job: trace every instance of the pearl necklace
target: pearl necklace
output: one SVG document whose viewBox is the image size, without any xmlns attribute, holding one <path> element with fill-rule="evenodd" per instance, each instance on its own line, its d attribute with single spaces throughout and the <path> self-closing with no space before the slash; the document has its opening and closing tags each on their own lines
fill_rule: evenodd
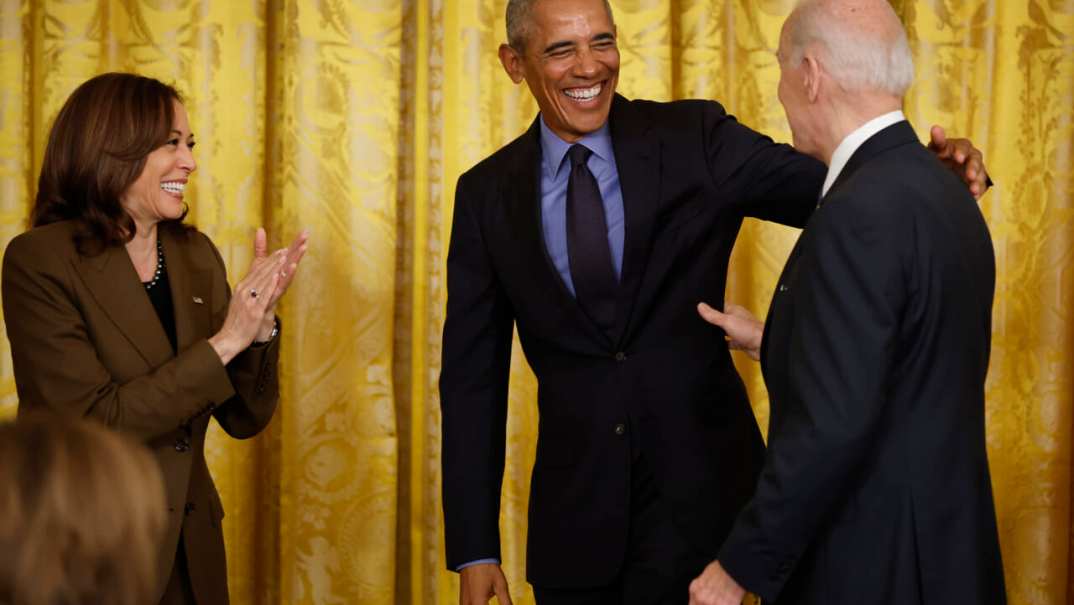
<svg viewBox="0 0 1074 605">
<path fill-rule="evenodd" d="M 158 284 L 165 266 L 163 246 L 160 238 L 158 236 L 157 245 L 157 267 L 152 280 L 148 282 L 143 282 L 144 287 L 148 291 Z"/>
</svg>

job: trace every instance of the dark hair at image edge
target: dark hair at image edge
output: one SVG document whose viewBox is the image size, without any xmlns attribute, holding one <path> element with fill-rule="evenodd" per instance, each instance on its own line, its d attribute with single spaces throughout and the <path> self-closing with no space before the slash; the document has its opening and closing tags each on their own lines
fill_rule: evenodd
<svg viewBox="0 0 1074 605">
<path fill-rule="evenodd" d="M 84 82 L 69 97 L 59 112 L 51 129 L 44 156 L 36 196 L 30 217 L 31 228 L 66 220 L 76 221 L 75 244 L 80 254 L 87 256 L 98 255 L 107 247 L 124 244 L 134 237 L 136 226 L 121 204 L 121 196 L 137 179 L 144 168 L 148 154 L 163 144 L 170 138 L 174 119 L 174 101 L 182 102 L 182 97 L 174 87 L 151 78 L 125 73 L 105 73 Z M 161 223 L 183 233 L 181 222 L 186 215 L 185 209 L 181 218 Z"/>
</svg>

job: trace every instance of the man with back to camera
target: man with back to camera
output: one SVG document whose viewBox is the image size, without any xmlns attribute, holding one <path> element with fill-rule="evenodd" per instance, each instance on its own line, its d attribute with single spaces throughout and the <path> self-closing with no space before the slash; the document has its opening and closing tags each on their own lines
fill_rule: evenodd
<svg viewBox="0 0 1074 605">
<path fill-rule="evenodd" d="M 985 443 L 984 392 L 988 364 L 995 274 L 992 242 L 980 210 L 962 184 L 922 146 L 900 110 L 914 73 L 905 31 L 885 0 L 805 0 L 789 15 L 781 34 L 779 95 L 792 130 L 795 148 L 829 164 L 822 203 L 801 235 L 783 271 L 764 326 L 738 312 L 730 316 L 702 307 L 702 313 L 762 363 L 771 403 L 769 447 L 756 492 L 739 517 L 715 560 L 691 586 L 691 605 L 738 605 L 746 589 L 762 596 L 765 603 L 824 604 L 1005 604 L 1004 584 Z"/>
<path fill-rule="evenodd" d="M 753 488 L 763 457 L 763 443 L 740 379 L 734 370 L 722 331 L 701 321 L 693 310 L 698 300 L 722 301 L 729 255 L 744 215 L 801 227 L 814 210 L 825 174 L 823 164 L 740 125 L 715 102 L 634 102 L 615 95 L 619 58 L 611 10 L 603 0 L 510 0 L 507 9 L 508 44 L 500 46 L 500 61 L 514 82 L 526 81 L 541 111 L 528 131 L 459 178 L 448 261 L 448 298 L 441 381 L 446 549 L 449 569 L 460 570 L 462 603 L 510 602 L 500 563 L 499 508 L 503 469 L 512 326 L 516 324 L 527 359 L 538 379 L 540 423 L 530 502 L 527 572 L 539 603 L 685 603 L 689 582 L 710 562 Z M 973 188 L 985 189 L 979 155 L 964 141 L 959 149 Z"/>
</svg>

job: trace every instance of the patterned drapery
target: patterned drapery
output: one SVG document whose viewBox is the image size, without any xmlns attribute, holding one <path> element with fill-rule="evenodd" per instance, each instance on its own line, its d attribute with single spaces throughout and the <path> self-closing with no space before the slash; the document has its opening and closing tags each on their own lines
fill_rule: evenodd
<svg viewBox="0 0 1074 605">
<path fill-rule="evenodd" d="M 254 440 L 239 443 L 212 430 L 210 460 L 225 503 L 231 589 L 236 603 L 457 603 L 457 578 L 444 570 L 439 491 L 439 415 L 436 389 L 444 298 L 444 265 L 455 179 L 462 171 L 524 130 L 537 110 L 526 88 L 511 85 L 495 58 L 504 31 L 502 0 L 0 0 L 0 245 L 24 229 L 50 122 L 73 87 L 102 70 L 132 70 L 176 83 L 186 95 L 200 163 L 189 190 L 190 219 L 219 244 L 235 282 L 248 265 L 253 228 L 264 224 L 278 244 L 303 226 L 312 229 L 312 248 L 283 308 L 282 405 L 270 429 Z M 988 399 L 988 441 L 1010 600 L 1014 605 L 1072 603 L 1071 462 L 1074 392 L 1074 0 L 892 0 L 909 31 L 919 74 L 906 108 L 920 135 L 937 122 L 983 148 L 996 185 L 981 201 L 995 241 L 998 278 Z M 745 123 L 784 141 L 790 138 L 775 92 L 779 72 L 773 55 L 781 22 L 794 0 L 613 0 L 622 56 L 621 93 L 658 100 L 692 97 L 717 98 Z M 516 347 L 513 364 L 503 518 L 505 567 L 517 603 L 533 603 L 524 579 L 525 510 L 536 426 L 535 381 Z M 763 315 L 776 277 L 796 235 L 794 230 L 748 221 L 734 253 L 728 298 Z M 0 413 L 13 414 L 16 397 L 6 339 L 0 343 Z M 737 357 L 763 427 L 767 421 L 767 400 L 756 364 Z"/>
</svg>

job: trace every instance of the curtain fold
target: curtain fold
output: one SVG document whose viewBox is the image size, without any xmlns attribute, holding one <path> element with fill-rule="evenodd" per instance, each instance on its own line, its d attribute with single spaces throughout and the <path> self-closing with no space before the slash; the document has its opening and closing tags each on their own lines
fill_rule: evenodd
<svg viewBox="0 0 1074 605">
<path fill-rule="evenodd" d="M 234 284 L 250 262 L 253 230 L 264 225 L 273 245 L 284 245 L 301 228 L 311 229 L 311 249 L 282 307 L 281 406 L 271 426 L 255 439 L 239 443 L 213 428 L 208 445 L 212 470 L 224 502 L 230 585 L 235 603 L 457 603 L 457 576 L 444 569 L 439 463 L 440 419 L 437 389 L 445 292 L 445 259 L 457 175 L 527 129 L 537 111 L 531 95 L 504 75 L 496 54 L 504 35 L 503 0 L 0 0 L 0 245 L 25 229 L 49 126 L 73 87 L 103 70 L 135 71 L 176 84 L 184 94 L 196 137 L 198 169 L 188 190 L 189 220 L 211 236 L 225 258 Z M 1074 603 L 1071 442 L 1074 404 L 1074 0 L 891 0 L 908 29 L 918 74 L 905 109 L 923 141 L 934 122 L 983 149 L 995 186 L 980 202 L 993 235 L 997 265 L 992 362 L 987 387 L 988 444 L 1010 603 L 1030 605 Z M 793 0 L 613 0 L 622 58 L 620 93 L 647 99 L 714 98 L 744 123 L 781 141 L 790 137 L 776 94 L 778 33 Z M 525 578 L 526 506 L 537 426 L 536 383 L 516 342 L 512 357 L 507 454 L 501 519 L 504 565 L 516 604 L 533 603 Z M 797 234 L 793 229 L 747 220 L 732 258 L 727 298 L 763 316 L 777 276 Z M 767 398 L 757 364 L 735 354 L 763 430 L 768 423 Z M 0 338 L 0 416 L 12 416 L 17 400 L 6 338 Z"/>
</svg>

